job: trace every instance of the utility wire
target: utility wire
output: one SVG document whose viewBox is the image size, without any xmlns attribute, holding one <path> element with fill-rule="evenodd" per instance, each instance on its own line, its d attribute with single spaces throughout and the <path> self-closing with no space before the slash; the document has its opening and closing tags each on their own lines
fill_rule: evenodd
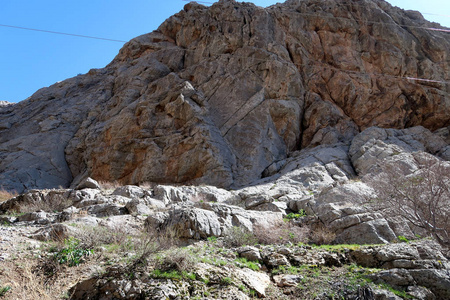
<svg viewBox="0 0 450 300">
<path fill-rule="evenodd" d="M 444 81 L 411 77 L 399 76 L 381 73 L 373 73 L 363 72 L 348 70 L 341 69 L 333 67 L 320 61 L 313 61 L 323 64 L 328 68 L 334 69 L 345 72 L 352 73 L 372 75 L 385 76 L 407 79 L 407 80 L 420 81 L 434 83 L 446 84 L 450 84 L 450 81 Z M 41 32 L 71 36 L 101 40 L 124 43 L 126 43 L 126 41 L 119 40 L 99 37 L 83 35 L 60 32 L 31 28 L 9 25 L 4 24 L 0 24 L 1 27 L 11 28 Z M 450 32 L 450 30 L 447 30 L 435 28 L 422 27 L 418 26 L 402 25 L 396 23 L 374 22 L 368 21 L 367 23 L 371 23 L 391 25 L 419 28 L 438 31 Z M 299 14 L 317 17 L 328 18 L 334 18 L 339 19 L 352 20 L 350 19 L 341 17 L 337 17 L 321 16 L 316 14 L 306 13 L 301 13 Z M 236 57 L 249 58 L 244 56 L 234 55 L 232 56 Z M 251 58 L 255 60 L 266 61 L 268 60 L 253 58 Z M 185 51 L 196 51 L 189 49 L 182 49 Z M 306 66 L 306 64 L 302 65 L 296 65 L 297 67 L 302 66 Z M 197 1 L 204 3 L 209 3 L 211 2 Z M 362 22 L 362 20 L 356 19 Z M 188 0 L 182 0 L 185 1 L 190 1 Z"/>
<path fill-rule="evenodd" d="M 363 23 L 370 24 L 384 24 L 392 26 L 396 26 L 414 28 L 419 28 L 432 31 L 450 32 L 450 30 L 449 29 L 445 29 L 429 27 L 420 26 L 412 25 L 405 25 L 394 23 L 381 22 L 375 21 L 364 21 L 360 19 L 355 19 L 353 20 L 359 21 Z M 298 12 L 298 14 L 306 16 L 310 16 L 324 18 L 335 19 L 339 19 L 350 20 L 350 19 L 342 17 L 328 16 L 324 16 L 317 13 L 325 12 L 327 11 L 319 11 L 316 13 L 318 14 L 310 13 L 306 13 Z M 355 3 L 349 2 L 336 2 L 336 4 L 356 6 L 364 7 L 368 7 L 367 6 Z M 422 14 L 439 16 L 450 17 L 449 15 L 445 15 L 430 13 L 422 13 Z M 198 1 L 194 1 L 198 3 L 210 4 L 214 4 L 214 2 Z M 190 2 L 192 0 L 181 0 L 186 2 Z"/>
<path fill-rule="evenodd" d="M 444 84 L 442 85 L 450 84 L 450 81 L 437 80 L 431 79 L 421 78 L 410 76 L 404 76 L 394 75 L 383 73 L 371 72 L 367 72 L 348 70 L 335 67 L 321 61 L 311 59 L 308 63 L 298 64 L 293 62 L 291 63 L 297 67 L 296 71 L 300 67 L 320 67 L 330 69 L 341 72 L 356 74 L 370 75 L 404 79 L 411 81 L 429 83 Z M 254 61 L 268 62 L 268 59 L 264 59 L 247 56 L 240 55 L 235 53 L 231 55 L 229 54 L 221 53 L 219 54 L 215 54 L 214 56 L 230 55 L 230 57 L 235 58 L 239 58 L 246 59 Z M 198 50 L 191 49 L 187 49 L 179 48 L 186 52 L 195 52 Z M 270 53 L 269 56 L 273 55 L 278 56 L 274 53 Z M 321 65 L 315 65 L 312 63 L 317 63 Z M 203 56 L 203 58 L 208 58 L 207 56 Z M 213 58 L 211 55 L 209 58 Z"/>
<path fill-rule="evenodd" d="M 83 35 L 68 33 L 53 31 L 39 29 L 23 27 L 10 25 L 2 24 L 0 24 L 1 27 L 4 27 L 18 29 L 34 31 L 49 33 L 69 36 L 73 36 L 77 37 L 94 39 L 101 40 L 110 41 L 115 42 L 126 43 L 126 41 L 119 40 L 106 38 L 91 36 Z"/>
</svg>

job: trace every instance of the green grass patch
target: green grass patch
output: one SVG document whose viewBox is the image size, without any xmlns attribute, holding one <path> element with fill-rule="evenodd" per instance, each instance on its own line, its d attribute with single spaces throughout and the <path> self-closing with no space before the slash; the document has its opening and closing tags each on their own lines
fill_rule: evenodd
<svg viewBox="0 0 450 300">
<path fill-rule="evenodd" d="M 246 267 L 254 271 L 258 271 L 260 270 L 260 266 L 258 262 L 249 261 L 245 258 L 240 257 L 240 258 L 235 259 L 235 265 L 239 267 Z"/>
<path fill-rule="evenodd" d="M 0 297 L 1 297 L 5 296 L 8 291 L 12 289 L 11 288 L 10 286 L 2 286 L 4 287 L 0 287 Z"/>
<path fill-rule="evenodd" d="M 404 291 L 398 290 L 389 285 L 390 284 L 382 283 L 384 284 L 379 284 L 378 286 L 393 293 L 397 296 L 402 298 L 403 299 L 417 299 L 413 296 L 408 294 Z"/>
<path fill-rule="evenodd" d="M 306 216 L 306 212 L 302 209 L 297 213 L 291 213 L 287 214 L 284 218 L 284 220 L 289 220 L 296 219 Z"/>
<path fill-rule="evenodd" d="M 150 277 L 157 279 L 165 279 L 180 280 L 185 279 L 192 280 L 196 280 L 196 275 L 193 273 L 184 271 L 180 272 L 176 270 L 164 271 L 158 269 L 154 269 L 150 275 Z"/>
<path fill-rule="evenodd" d="M 80 242 L 79 240 L 71 237 L 64 241 L 65 247 L 57 251 L 54 255 L 54 257 L 58 263 L 63 264 L 68 264 L 70 267 L 79 265 L 81 263 L 85 260 L 85 258 L 94 253 L 93 249 L 85 249 L 79 246 Z"/>
</svg>

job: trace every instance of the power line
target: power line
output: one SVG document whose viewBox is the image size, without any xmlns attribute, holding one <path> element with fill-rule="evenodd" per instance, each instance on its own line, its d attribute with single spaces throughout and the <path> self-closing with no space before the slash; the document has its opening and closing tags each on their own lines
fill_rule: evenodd
<svg viewBox="0 0 450 300">
<path fill-rule="evenodd" d="M 99 37 L 67 33 L 55 31 L 44 30 L 40 29 L 23 27 L 17 26 L 12 25 L 0 24 L 1 27 L 13 28 L 18 29 L 57 34 L 71 36 L 101 40 L 124 43 L 126 43 L 126 41 L 119 40 Z M 317 62 L 326 65 L 326 67 L 350 73 L 356 73 L 361 74 L 383 76 L 387 76 L 397 78 L 401 78 L 409 80 L 429 82 L 431 83 L 450 84 L 450 81 L 444 81 L 411 77 L 399 76 L 382 73 L 375 73 L 361 72 L 341 69 L 333 67 L 320 61 L 315 60 L 314 62 Z M 408 27 L 421 28 L 431 30 L 439 31 L 450 32 L 450 30 L 447 30 L 435 28 L 422 27 L 418 26 L 402 25 L 395 23 L 390 23 L 371 21 L 366 22 L 358 19 L 355 19 L 362 22 L 369 23 L 392 25 Z M 299 13 L 299 14 L 317 17 L 328 18 L 332 18 L 348 20 L 353 20 L 348 18 L 338 17 L 320 16 L 320 15 L 308 13 Z M 250 58 L 245 56 L 233 55 L 235 57 Z M 263 59 L 251 58 L 254 60 L 268 61 Z M 306 63 L 301 65 L 296 65 L 297 67 L 302 66 L 308 66 Z M 196 51 L 189 49 L 182 49 L 185 51 Z M 197 2 L 211 3 L 203 1 L 199 1 Z M 188 0 L 182 0 L 185 1 L 190 1 Z"/>
<path fill-rule="evenodd" d="M 25 30 L 41 32 L 56 34 L 79 37 L 84 38 L 94 39 L 108 41 L 124 43 L 126 43 L 126 41 L 119 40 L 92 36 L 83 35 L 54 31 L 44 30 L 40 29 L 17 26 L 12 25 L 0 24 L 1 27 L 5 27 L 10 28 Z"/>
<path fill-rule="evenodd" d="M 450 81 L 437 80 L 431 79 L 421 78 L 409 76 L 405 76 L 393 75 L 384 73 L 370 72 L 363 72 L 359 71 L 347 70 L 335 67 L 328 64 L 324 62 L 318 60 L 314 60 L 310 59 L 309 63 L 297 64 L 293 62 L 291 63 L 297 67 L 296 71 L 300 67 L 319 67 L 316 65 L 311 64 L 314 63 L 319 63 L 321 67 L 347 73 L 368 75 L 381 76 L 404 79 L 411 81 L 431 83 L 444 84 L 442 85 L 450 84 Z M 266 59 L 263 59 L 235 54 L 231 54 L 233 58 L 242 58 L 251 60 L 255 61 L 259 61 L 266 62 L 270 60 Z M 195 52 L 198 50 L 190 49 L 186 49 L 180 48 L 184 51 L 189 52 Z M 214 55 L 217 56 L 228 55 L 224 53 Z M 270 55 L 277 55 L 273 53 L 270 53 Z M 203 56 L 204 59 L 208 57 Z"/>
<path fill-rule="evenodd" d="M 391 23 L 375 21 L 366 21 L 359 19 L 353 19 L 355 20 L 363 23 L 370 24 L 384 24 L 392 26 L 396 26 L 414 28 L 418 28 L 432 31 L 449 32 L 450 32 L 450 30 L 448 29 L 437 28 L 420 26 L 412 25 L 404 25 L 395 23 Z M 310 13 L 298 12 L 299 15 L 318 17 L 322 18 L 335 19 L 352 20 L 352 19 L 341 17 L 331 16 L 317 15 L 319 14 Z M 347 5 L 358 6 L 363 7 L 367 7 L 367 6 L 350 2 L 335 2 L 336 4 Z M 450 17 L 449 15 L 445 15 L 430 13 L 422 13 L 422 14 L 439 16 Z M 214 2 L 198 1 L 194 1 L 198 3 L 210 4 L 214 4 Z M 181 0 L 186 2 L 190 2 L 192 0 Z M 323 12 L 327 12 L 325 11 L 320 11 Z"/>
</svg>

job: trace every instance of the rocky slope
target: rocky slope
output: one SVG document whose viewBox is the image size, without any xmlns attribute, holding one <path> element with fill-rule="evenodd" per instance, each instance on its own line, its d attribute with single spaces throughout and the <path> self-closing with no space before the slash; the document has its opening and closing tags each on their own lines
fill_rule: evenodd
<svg viewBox="0 0 450 300">
<path fill-rule="evenodd" d="M 0 276 L 0 288 L 11 287 L 10 291 L 2 292 L 9 299 L 246 299 L 257 297 L 272 299 L 448 299 L 450 295 L 450 268 L 449 253 L 434 241 L 426 239 L 406 243 L 398 241 L 396 234 L 410 235 L 412 229 L 391 226 L 380 214 L 364 211 L 362 207 L 345 205 L 344 201 L 329 203 L 331 194 L 335 195 L 338 201 L 346 194 L 367 189 L 361 181 L 340 186 L 323 195 L 309 197 L 308 202 L 315 211 L 292 217 L 286 214 L 289 206 L 299 205 L 299 201 L 275 200 L 262 187 L 260 191 L 241 190 L 232 192 L 209 186 L 169 186 L 157 185 L 153 187 L 123 186 L 111 189 L 100 189 L 96 182 L 90 179 L 83 182 L 75 189 L 34 190 L 0 203 L 0 258 L 2 265 Z M 334 241 L 349 241 L 372 245 L 309 245 L 313 241 L 323 243 Z M 318 227 L 312 227 L 315 219 L 327 224 L 329 237 L 324 237 Z M 388 241 L 397 243 L 379 245 Z"/>
<path fill-rule="evenodd" d="M 419 13 L 396 8 L 383 1 L 300 1 L 296 0 L 265 8 L 233 1 L 220 1 L 209 7 L 193 3 L 187 4 L 184 10 L 166 20 L 156 31 L 136 38 L 127 43 L 109 65 L 40 90 L 26 100 L 14 105 L 0 105 L 0 185 L 7 190 L 21 191 L 33 188 L 65 187 L 88 176 L 103 181 L 119 181 L 125 184 L 134 184 L 146 181 L 164 183 L 204 183 L 227 188 L 245 186 L 284 167 L 285 160 L 298 150 L 323 145 L 348 144 L 361 131 L 372 126 L 401 129 L 419 125 L 433 131 L 450 125 L 449 48 L 448 33 L 423 29 L 439 25 L 424 20 Z M 411 80 L 406 77 L 430 79 L 437 82 Z M 349 167 L 344 174 L 353 175 Z"/>
<path fill-rule="evenodd" d="M 450 130 L 449 45 L 448 33 L 423 29 L 439 25 L 425 21 L 418 13 L 394 8 L 384 1 L 287 1 L 264 9 L 247 3 L 222 0 L 210 7 L 189 2 L 181 12 L 166 20 L 157 31 L 130 40 L 108 66 L 45 88 L 19 104 L 0 103 L 0 258 L 5 267 L 0 273 L 0 295 L 6 294 L 12 299 L 246 299 L 257 296 L 272 299 L 446 299 L 450 297 L 449 265 L 450 205 Z M 439 222 L 425 225 L 407 213 L 413 211 L 421 218 L 438 217 Z M 385 204 L 398 191 L 407 197 L 394 203 L 400 210 Z M 98 181 L 107 186 L 115 182 L 114 188 L 101 188 Z M 410 80 L 412 76 L 433 81 Z M 432 234 L 440 244 L 428 239 Z M 320 247 L 312 244 L 335 244 Z"/>
</svg>

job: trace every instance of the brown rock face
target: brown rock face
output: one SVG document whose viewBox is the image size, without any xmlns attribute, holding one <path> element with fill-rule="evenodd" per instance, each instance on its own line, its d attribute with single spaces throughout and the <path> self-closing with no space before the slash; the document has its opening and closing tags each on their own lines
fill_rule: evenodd
<svg viewBox="0 0 450 300">
<path fill-rule="evenodd" d="M 246 185 L 261 177 L 264 170 L 274 162 L 285 159 L 291 151 L 306 147 L 350 141 L 360 131 L 371 126 L 402 128 L 420 125 L 432 130 L 450 125 L 450 65 L 448 33 L 423 29 L 438 26 L 424 20 L 419 14 L 398 9 L 381 0 L 347 1 L 290 0 L 264 9 L 250 4 L 222 0 L 210 7 L 189 2 L 184 10 L 168 19 L 154 32 L 135 38 L 126 44 L 115 59 L 104 69 L 90 72 L 39 91 L 27 100 L 12 106 L 0 106 L 1 121 L 0 126 L 0 183 L 4 188 L 21 190 L 25 188 L 67 185 L 76 177 L 90 176 L 98 180 L 121 181 L 126 184 L 147 181 L 181 183 L 204 183 L 225 187 Z M 410 80 L 406 77 L 431 79 L 437 82 Z"/>
</svg>

